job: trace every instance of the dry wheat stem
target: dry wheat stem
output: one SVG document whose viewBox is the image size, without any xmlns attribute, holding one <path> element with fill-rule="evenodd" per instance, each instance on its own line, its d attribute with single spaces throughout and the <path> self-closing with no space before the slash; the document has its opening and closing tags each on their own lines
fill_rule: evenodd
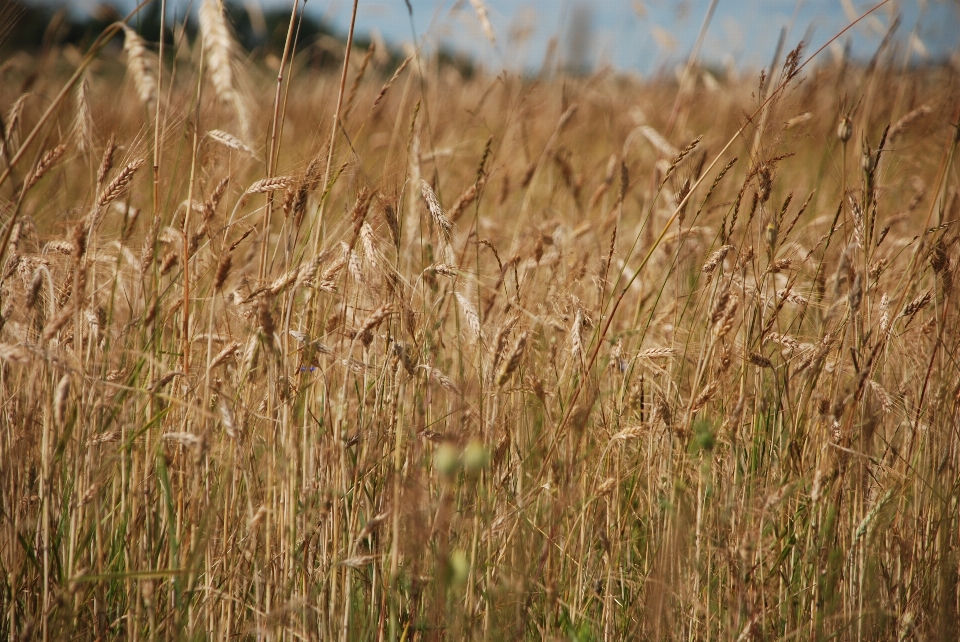
<svg viewBox="0 0 960 642">
<path fill-rule="evenodd" d="M 31 131 L 21 144 L 14 156 L 8 161 L 7 166 L 0 176 L 0 187 L 10 176 L 13 169 L 39 134 L 44 128 L 47 122 L 57 110 L 75 83 L 80 79 L 87 68 L 99 52 L 109 41 L 115 35 L 124 28 L 125 24 L 144 7 L 153 0 L 144 0 L 121 22 L 113 23 L 104 30 L 93 43 L 77 68 L 41 116 Z M 19 215 L 18 208 L 7 223 L 7 230 L 0 245 L 0 263 L 5 258 L 11 235 Z"/>
<path fill-rule="evenodd" d="M 158 93 L 158 87 L 154 63 L 151 56 L 147 50 L 145 42 L 138 33 L 124 24 L 123 28 L 125 36 L 124 49 L 128 56 L 128 68 L 133 77 L 139 98 L 148 107 L 157 101 Z"/>
<path fill-rule="evenodd" d="M 605 314 L 606 320 L 602 327 L 598 323 L 593 343 L 595 347 L 585 367 L 585 372 L 591 372 L 602 345 L 602 339 L 608 333 L 617 309 L 633 282 L 642 271 L 686 205 L 690 197 L 757 115 L 777 96 L 784 90 L 793 77 L 783 80 L 770 94 L 747 121 L 740 127 L 701 174 L 678 204 L 664 225 L 660 234 L 654 242 L 634 273 L 613 300 L 613 305 L 609 313 Z M 854 26 L 890 1 L 883 0 L 834 36 L 796 69 L 797 74 L 829 45 Z M 551 456 L 559 442 L 559 438 L 570 418 L 572 408 L 579 397 L 583 386 L 583 379 L 576 387 L 572 395 L 570 404 L 559 424 L 552 442 L 547 459 Z M 640 239 L 639 233 L 628 255 L 632 253 Z M 536 479 L 541 479 L 546 467 L 545 463 Z M 621 269 L 618 282 L 624 273 Z M 609 304 L 604 304 L 605 311 Z"/>
<path fill-rule="evenodd" d="M 798 160 L 776 167 L 770 199 L 749 198 L 760 189 L 752 166 L 737 186 L 701 170 L 711 159 L 683 148 L 672 165 L 660 159 L 646 188 L 643 174 L 613 190 L 617 167 L 628 161 L 595 145 L 597 131 L 637 131 L 632 114 L 606 117 L 605 92 L 624 103 L 661 104 L 671 90 L 653 83 L 609 80 L 602 75 L 533 86 L 511 76 L 496 81 L 482 122 L 468 109 L 446 109 L 455 88 L 471 106 L 492 78 L 458 78 L 439 64 L 422 68 L 424 108 L 442 115 L 428 127 L 411 100 L 392 101 L 348 138 L 356 171 L 331 173 L 321 198 L 328 218 L 314 254 L 314 229 L 297 236 L 328 152 L 297 136 L 272 150 L 278 172 L 257 171 L 243 152 L 204 133 L 192 116 L 209 77 L 200 70 L 196 85 L 169 81 L 163 117 L 173 117 L 187 146 L 193 140 L 190 187 L 184 147 L 164 144 L 155 128 L 154 159 L 164 156 L 170 180 L 169 208 L 152 184 L 156 208 L 148 230 L 133 229 L 150 188 L 126 169 L 145 153 L 144 108 L 96 123 L 123 142 L 123 161 L 108 142 L 99 169 L 88 154 L 68 154 L 23 200 L 23 214 L 10 232 L 0 304 L 0 440 L 24 462 L 10 471 L 0 465 L 11 575 L 0 586 L 17 599 L 0 615 L 0 632 L 20 635 L 21 613 L 42 614 L 51 640 L 68 628 L 94 636 L 113 597 L 126 637 L 176 637 L 176 630 L 272 631 L 286 637 L 407 637 L 426 630 L 453 637 L 563 637 L 567 624 L 553 612 L 608 638 L 820 637 L 844 613 L 862 613 L 862 638 L 936 634 L 936 617 L 955 591 L 922 591 L 934 579 L 940 546 L 922 546 L 930 512 L 951 494 L 928 486 L 936 469 L 949 474 L 957 467 L 948 432 L 960 398 L 952 359 L 957 303 L 950 285 L 959 261 L 951 142 L 940 159 L 911 151 L 940 145 L 930 131 L 945 112 L 936 70 L 917 72 L 917 93 L 894 99 L 892 90 L 871 117 L 934 105 L 930 119 L 902 132 L 890 163 L 915 167 L 923 190 L 910 177 L 878 176 L 873 187 L 887 241 L 874 243 L 872 262 L 864 246 L 830 243 L 835 222 L 831 181 L 816 174 L 831 150 L 809 143 L 834 124 L 810 121 L 795 151 Z M 500 134 L 505 157 L 438 162 L 430 137 L 479 152 L 490 119 L 515 113 L 517 100 L 554 109 L 546 122 L 528 115 Z M 844 74 L 860 74 L 857 65 L 806 79 L 802 90 L 770 106 L 770 124 L 784 125 L 787 108 L 830 101 Z M 742 123 L 739 108 L 750 101 L 731 97 L 728 118 L 682 103 L 683 128 L 705 122 L 703 146 L 716 150 Z M 250 194 L 281 188 L 284 221 L 259 240 L 282 256 L 258 280 L 253 230 L 260 231 L 264 199 Z M 319 81 L 316 95 L 330 94 L 337 72 L 305 70 L 289 86 L 282 119 L 298 120 L 313 107 L 297 93 Z M 578 99 L 584 115 L 564 132 L 530 196 L 537 152 L 556 132 L 555 117 Z M 903 211 L 923 191 L 943 210 L 944 225 L 910 238 L 923 213 Z M 409 156 L 372 177 L 366 167 L 409 131 Z M 480 200 L 471 230 L 455 217 L 462 199 L 496 184 L 494 203 Z M 810 218 L 788 212 L 789 192 L 814 179 Z M 30 148 L 32 169 L 60 142 L 77 145 L 73 131 Z M 695 220 L 657 231 L 698 190 Z M 402 239 L 397 209 L 424 227 Z M 873 210 L 863 198 L 862 243 L 868 247 Z M 58 236 L 50 213 L 78 222 Z M 913 76 L 877 71 L 886 88 Z M 145 568 L 180 569 L 177 577 L 140 575 Z M 638 575 L 675 592 L 643 591 Z M 588 209 L 573 192 L 602 194 Z M 530 197 L 531 220 L 516 218 L 521 202 Z M 763 609 L 795 595 L 796 609 Z M 5 220 L 17 218 L 15 203 L 0 204 Z M 146 232 L 138 262 L 130 243 Z M 133 541 L 118 558 L 111 542 Z M 905 274 L 911 244 L 922 246 Z M 771 219 L 780 238 L 764 242 Z M 432 185 L 455 204 L 444 209 Z"/>
</svg>

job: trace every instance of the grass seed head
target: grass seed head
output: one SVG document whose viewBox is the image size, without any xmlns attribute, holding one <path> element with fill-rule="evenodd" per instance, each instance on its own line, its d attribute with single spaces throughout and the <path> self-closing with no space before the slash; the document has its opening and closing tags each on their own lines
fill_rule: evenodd
<svg viewBox="0 0 960 642">
<path fill-rule="evenodd" d="M 128 57 L 127 65 L 128 71 L 132 76 L 140 101 L 149 106 L 155 103 L 157 99 L 156 63 L 152 53 L 148 51 L 146 44 L 139 34 L 125 24 L 123 28 L 125 34 L 124 49 Z"/>
<path fill-rule="evenodd" d="M 127 164 L 107 186 L 103 190 L 98 198 L 97 205 L 102 208 L 115 200 L 128 188 L 136 173 L 142 168 L 146 161 L 145 159 L 141 158 Z"/>
<path fill-rule="evenodd" d="M 510 378 L 519 366 L 522 360 L 527 344 L 529 336 L 529 332 L 524 330 L 517 338 L 507 358 L 504 360 L 496 378 L 496 385 L 501 388 Z"/>
<path fill-rule="evenodd" d="M 58 427 L 63 428 L 66 422 L 66 412 L 71 383 L 71 378 L 69 374 L 64 374 L 57 385 L 54 397 L 54 415 L 55 421 Z"/>
<path fill-rule="evenodd" d="M 66 144 L 62 143 L 49 150 L 42 155 L 35 168 L 28 178 L 24 188 L 23 192 L 27 191 L 39 181 L 63 156 L 66 150 Z"/>
<path fill-rule="evenodd" d="M 434 190 L 426 181 L 421 180 L 421 189 L 423 197 L 434 221 L 441 233 L 443 239 L 449 241 L 452 225 L 449 219 L 445 215 Z"/>
<path fill-rule="evenodd" d="M 216 94 L 220 100 L 234 109 L 245 139 L 250 125 L 245 100 L 235 86 L 234 54 L 237 47 L 221 10 L 220 3 L 216 0 L 202 0 L 198 13 L 202 45 L 206 58 L 206 66 L 209 78 Z"/>
</svg>

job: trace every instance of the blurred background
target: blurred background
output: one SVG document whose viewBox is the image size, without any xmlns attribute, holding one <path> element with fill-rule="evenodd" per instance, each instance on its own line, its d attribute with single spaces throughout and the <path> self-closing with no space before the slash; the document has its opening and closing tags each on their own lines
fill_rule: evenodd
<svg viewBox="0 0 960 642">
<path fill-rule="evenodd" d="M 673 74 L 697 46 L 700 32 L 706 34 L 697 50 L 700 63 L 728 75 L 751 71 L 768 65 L 782 36 L 788 50 L 804 39 L 809 54 L 877 3 L 854 0 L 521 0 L 360 0 L 356 31 L 361 41 L 381 40 L 397 50 L 413 42 L 429 51 L 443 51 L 493 72 L 503 69 L 530 74 L 558 71 L 588 73 L 604 66 L 645 75 Z M 847 55 L 867 61 L 888 33 L 904 64 L 943 63 L 960 58 L 960 0 L 891 0 L 836 41 L 830 49 L 831 58 Z M 106 3 L 89 0 L 0 0 L 0 45 L 4 50 L 37 47 L 53 40 L 81 43 L 105 23 L 133 9 L 136 0 L 116 0 Z M 250 49 L 281 44 L 292 2 L 283 0 L 228 0 L 228 13 L 243 43 Z M 352 4 L 349 0 L 309 0 L 305 7 L 309 21 L 301 35 L 301 47 L 324 37 L 342 39 L 348 28 Z M 160 0 L 155 0 L 134 23 L 148 39 L 156 39 Z M 183 16 L 195 13 L 197 1 L 167 0 L 167 24 L 183 21 Z M 13 15 L 19 16 L 14 30 L 1 26 Z M 478 6 L 488 19 L 486 26 L 478 15 Z"/>
</svg>

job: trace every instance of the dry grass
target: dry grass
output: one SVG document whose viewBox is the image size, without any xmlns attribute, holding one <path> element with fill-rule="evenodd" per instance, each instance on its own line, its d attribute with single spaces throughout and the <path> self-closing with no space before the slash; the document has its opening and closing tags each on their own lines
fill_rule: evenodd
<svg viewBox="0 0 960 642">
<path fill-rule="evenodd" d="M 4 165 L 18 161 L 0 187 L 3 227 L 0 356 L 0 633 L 3 637 L 379 639 L 957 639 L 960 529 L 960 315 L 954 283 L 958 263 L 957 72 L 947 67 L 901 73 L 896 53 L 884 52 L 873 67 L 797 67 L 795 58 L 766 80 L 691 86 L 677 103 L 674 83 L 633 81 L 613 74 L 532 82 L 509 76 L 464 78 L 433 59 L 406 59 L 400 71 L 357 51 L 345 75 L 314 72 L 296 56 L 273 105 L 274 81 L 251 64 L 248 94 L 234 86 L 235 45 L 214 3 L 207 1 L 202 47 L 178 41 L 160 77 L 151 50 L 128 28 L 124 56 L 101 54 L 75 95 L 44 121 L 40 116 L 67 79 L 56 55 L 45 56 L 34 68 L 4 67 L 0 99 L 5 124 Z M 329 127 L 348 85 L 350 97 L 330 147 Z"/>
</svg>

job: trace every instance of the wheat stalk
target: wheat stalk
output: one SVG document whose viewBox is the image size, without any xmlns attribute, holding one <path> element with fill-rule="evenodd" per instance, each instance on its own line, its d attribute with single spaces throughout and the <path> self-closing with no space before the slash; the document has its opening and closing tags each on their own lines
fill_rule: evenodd
<svg viewBox="0 0 960 642">
<path fill-rule="evenodd" d="M 94 142 L 94 125 L 88 96 L 89 92 L 89 80 L 84 76 L 78 84 L 76 97 L 77 109 L 73 127 L 73 135 L 76 147 L 81 154 L 89 152 L 93 150 Z"/>
<path fill-rule="evenodd" d="M 233 68 L 234 50 L 238 47 L 234 41 L 221 10 L 220 3 L 215 0 L 203 0 L 198 11 L 202 44 L 207 63 L 208 76 L 219 99 L 232 106 L 238 119 L 243 137 L 248 138 L 250 124 L 244 100 L 235 87 L 235 76 Z"/>
<path fill-rule="evenodd" d="M 215 129 L 207 131 L 204 136 L 228 148 L 244 152 L 252 156 L 257 157 L 256 153 L 242 141 L 234 136 L 222 130 Z"/>
<path fill-rule="evenodd" d="M 128 188 L 135 175 L 145 164 L 146 160 L 141 158 L 127 164 L 110 183 L 103 190 L 98 197 L 97 204 L 98 208 L 102 208 L 114 201 Z"/>
<path fill-rule="evenodd" d="M 487 8 L 481 0 L 470 0 L 470 4 L 473 6 L 485 35 L 492 45 L 496 43 L 496 38 L 492 26 L 490 22 Z"/>
<path fill-rule="evenodd" d="M 262 179 L 255 182 L 249 186 L 245 193 L 250 194 L 264 193 L 282 190 L 291 186 L 294 182 L 294 178 L 290 176 L 279 176 L 275 177 Z"/>
<path fill-rule="evenodd" d="M 454 292 L 455 296 L 463 312 L 465 319 L 473 337 L 478 341 L 482 341 L 483 337 L 481 322 L 478 312 L 471 302 L 465 296 L 458 292 Z"/>
<path fill-rule="evenodd" d="M 66 145 L 62 143 L 52 149 L 48 150 L 39 160 L 35 168 L 26 181 L 23 191 L 24 193 L 37 183 L 63 156 L 66 150 Z"/>
<path fill-rule="evenodd" d="M 127 64 L 128 72 L 132 75 L 139 98 L 146 105 L 150 106 L 156 103 L 157 97 L 156 63 L 149 52 L 143 39 L 131 28 L 124 24 L 123 29 L 125 36 L 124 49 L 128 57 Z"/>
</svg>

